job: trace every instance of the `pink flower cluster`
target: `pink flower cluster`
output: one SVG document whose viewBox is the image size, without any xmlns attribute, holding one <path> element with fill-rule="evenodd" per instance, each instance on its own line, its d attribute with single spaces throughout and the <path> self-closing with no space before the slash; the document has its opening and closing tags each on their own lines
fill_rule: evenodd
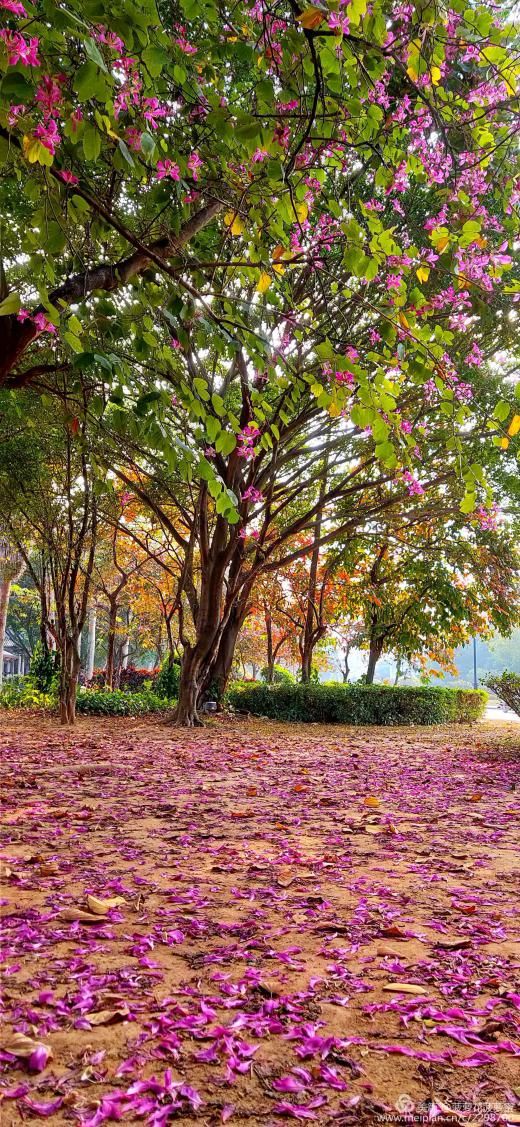
<svg viewBox="0 0 520 1127">
<path fill-rule="evenodd" d="M 249 501 L 254 504 L 259 503 L 264 500 L 263 493 L 254 487 L 255 486 L 250 485 L 242 494 L 242 501 Z"/>
<path fill-rule="evenodd" d="M 32 316 L 27 309 L 23 308 L 18 311 L 17 320 L 22 323 L 29 320 L 32 321 L 39 333 L 46 332 L 53 334 L 57 334 L 57 328 L 46 316 L 42 311 L 38 312 Z"/>
<path fill-rule="evenodd" d="M 0 29 L 0 38 L 4 41 L 8 54 L 8 64 L 13 67 L 19 63 L 25 66 L 30 66 L 37 67 L 41 64 L 38 55 L 39 39 L 36 37 L 31 37 L 28 41 L 21 33 L 5 29 Z"/>
<path fill-rule="evenodd" d="M 422 495 L 425 493 L 425 489 L 410 471 L 404 471 L 401 476 L 403 481 L 406 483 L 407 489 L 410 496 L 418 495 Z"/>
<path fill-rule="evenodd" d="M 248 425 L 241 430 L 239 434 L 239 443 L 237 447 L 237 452 L 238 456 L 247 460 L 251 460 L 255 458 L 254 445 L 254 441 L 261 433 L 258 427 L 252 425 Z"/>
</svg>

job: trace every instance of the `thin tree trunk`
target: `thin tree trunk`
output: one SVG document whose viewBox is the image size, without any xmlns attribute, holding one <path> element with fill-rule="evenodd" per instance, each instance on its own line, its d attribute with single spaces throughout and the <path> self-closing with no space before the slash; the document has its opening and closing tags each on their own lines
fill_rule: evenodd
<svg viewBox="0 0 520 1127">
<path fill-rule="evenodd" d="M 97 621 L 97 607 L 94 603 L 89 612 L 88 631 L 87 658 L 86 665 L 86 679 L 88 683 L 92 680 L 95 664 L 96 635 Z"/>
<path fill-rule="evenodd" d="M 60 714 L 60 721 L 62 725 L 74 726 L 76 717 L 76 705 L 78 678 L 80 666 L 80 657 L 78 645 L 78 638 L 69 638 L 63 639 L 61 647 L 61 661 L 59 694 Z"/>
<path fill-rule="evenodd" d="M 0 688 L 3 682 L 3 658 L 5 638 L 7 614 L 11 587 L 11 579 L 3 579 L 0 583 Z"/>
<path fill-rule="evenodd" d="M 121 649 L 121 670 L 125 670 L 128 668 L 130 644 L 130 627 L 132 616 L 130 608 L 127 608 L 126 615 L 126 619 L 127 631 L 124 637 Z"/>
<path fill-rule="evenodd" d="M 107 654 L 105 682 L 107 688 L 112 689 L 114 680 L 115 658 L 116 627 L 117 623 L 117 604 L 111 600 L 109 604 L 109 616 L 107 646 Z"/>
<path fill-rule="evenodd" d="M 267 675 L 266 679 L 268 684 L 272 684 L 274 679 L 274 653 L 272 627 L 272 616 L 267 604 L 264 603 L 264 613 L 266 629 L 267 643 Z"/>
</svg>

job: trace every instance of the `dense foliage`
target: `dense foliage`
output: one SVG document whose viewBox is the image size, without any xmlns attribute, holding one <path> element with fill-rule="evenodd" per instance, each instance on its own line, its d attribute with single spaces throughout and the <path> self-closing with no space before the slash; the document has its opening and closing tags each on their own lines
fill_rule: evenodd
<svg viewBox="0 0 520 1127">
<path fill-rule="evenodd" d="M 257 685 L 230 686 L 226 699 L 235 710 L 273 719 L 317 723 L 374 724 L 378 725 L 429 724 L 477 721 L 484 713 L 487 696 L 486 692 L 445 688 L 427 688 L 327 684 L 261 686 Z"/>
</svg>

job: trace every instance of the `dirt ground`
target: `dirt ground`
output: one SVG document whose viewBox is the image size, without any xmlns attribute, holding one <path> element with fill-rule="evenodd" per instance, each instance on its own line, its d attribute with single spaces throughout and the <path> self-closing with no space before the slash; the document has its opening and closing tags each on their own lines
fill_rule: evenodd
<svg viewBox="0 0 520 1127">
<path fill-rule="evenodd" d="M 518 919 L 520 729 L 501 721 L 466 727 L 370 729 L 216 720 L 204 730 L 179 733 L 163 721 L 81 719 L 73 732 L 62 732 L 53 720 L 19 715 L 14 719 L 0 715 L 2 797 L 3 1030 L 0 1057 L 1 1127 L 46 1117 L 53 1124 L 78 1123 L 92 1127 L 107 1121 L 275 1126 L 290 1118 L 339 1125 L 418 1122 L 442 1124 L 520 1123 L 520 931 Z"/>
</svg>

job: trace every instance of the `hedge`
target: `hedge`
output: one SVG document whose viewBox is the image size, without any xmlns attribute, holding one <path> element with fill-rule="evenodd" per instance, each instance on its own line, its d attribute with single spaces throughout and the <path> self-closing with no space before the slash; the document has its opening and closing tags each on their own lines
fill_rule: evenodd
<svg viewBox="0 0 520 1127">
<path fill-rule="evenodd" d="M 167 707 L 167 702 L 150 691 L 138 692 L 99 690 L 78 690 L 76 706 L 77 714 L 113 716 L 136 716 L 159 711 Z"/>
<path fill-rule="evenodd" d="M 226 695 L 227 703 L 235 710 L 275 720 L 362 725 L 392 725 L 409 724 L 428 725 L 452 722 L 472 722 L 482 718 L 488 696 L 484 691 L 437 687 L 399 687 L 332 684 L 263 685 L 259 683 L 252 685 L 232 685 Z"/>
<path fill-rule="evenodd" d="M 490 675 L 485 682 L 490 689 L 510 708 L 520 717 L 520 674 L 506 671 L 500 675 Z"/>
</svg>

